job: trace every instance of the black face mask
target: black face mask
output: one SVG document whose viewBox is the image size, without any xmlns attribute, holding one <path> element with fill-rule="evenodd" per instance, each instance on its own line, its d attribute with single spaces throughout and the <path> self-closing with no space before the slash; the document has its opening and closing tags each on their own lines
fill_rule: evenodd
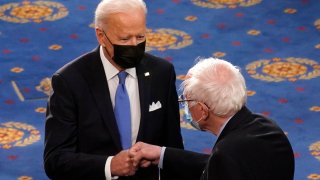
<svg viewBox="0 0 320 180">
<path fill-rule="evenodd" d="M 112 58 L 116 64 L 125 69 L 130 68 L 136 67 L 141 61 L 144 55 L 145 49 L 146 41 L 142 42 L 136 46 L 130 45 L 121 45 L 113 44 L 109 39 L 104 32 L 103 32 L 106 37 L 111 44 L 112 44 L 114 51 L 114 55 Z"/>
</svg>

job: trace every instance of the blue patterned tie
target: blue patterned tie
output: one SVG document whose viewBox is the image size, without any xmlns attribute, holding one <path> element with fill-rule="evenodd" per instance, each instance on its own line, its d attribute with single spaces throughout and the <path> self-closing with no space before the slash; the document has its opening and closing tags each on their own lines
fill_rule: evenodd
<svg viewBox="0 0 320 180">
<path fill-rule="evenodd" d="M 130 103 L 128 94 L 125 85 L 125 80 L 128 72 L 122 71 L 118 73 L 119 83 L 119 84 L 116 91 L 115 100 L 115 115 L 117 122 L 118 127 L 119 129 L 122 147 L 123 149 L 127 149 L 131 147 L 132 143 L 131 142 L 131 118 Z"/>
</svg>

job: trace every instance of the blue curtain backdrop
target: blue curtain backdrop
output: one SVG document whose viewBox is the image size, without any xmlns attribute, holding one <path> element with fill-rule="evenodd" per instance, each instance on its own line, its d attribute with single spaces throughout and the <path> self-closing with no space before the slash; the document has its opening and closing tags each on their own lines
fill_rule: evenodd
<svg viewBox="0 0 320 180">
<path fill-rule="evenodd" d="M 292 144 L 294 150 L 296 163 L 295 180 L 311 179 L 316 180 L 320 179 L 320 59 L 320 0 L 283 0 L 279 1 L 265 0 L 145 0 L 148 7 L 148 20 L 147 51 L 175 64 L 178 88 L 187 71 L 199 57 L 216 57 L 225 59 L 240 67 L 247 81 L 248 93 L 248 106 L 254 111 L 271 117 L 283 128 Z M 75 0 L 71 1 L 63 0 L 43 1 L 39 0 L 0 0 L 0 165 L 0 180 L 28 179 L 47 179 L 42 163 L 46 101 L 51 89 L 50 78 L 53 72 L 66 63 L 97 46 L 93 24 L 94 9 L 100 0 Z M 181 126 L 186 149 L 209 153 L 216 139 L 213 135 L 192 129 L 181 118 Z"/>
</svg>

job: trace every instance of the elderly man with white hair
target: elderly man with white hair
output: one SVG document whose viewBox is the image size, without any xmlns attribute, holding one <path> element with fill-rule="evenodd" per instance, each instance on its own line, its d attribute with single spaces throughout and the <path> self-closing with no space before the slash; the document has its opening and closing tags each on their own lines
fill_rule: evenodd
<svg viewBox="0 0 320 180">
<path fill-rule="evenodd" d="M 197 129 L 203 131 L 207 131 L 217 136 L 217 139 L 210 155 L 203 154 L 169 147 L 162 147 L 139 142 L 130 149 L 130 155 L 136 166 L 148 167 L 151 164 L 157 164 L 161 168 L 172 172 L 178 175 L 183 179 L 199 180 L 292 180 L 294 176 L 294 160 L 293 151 L 288 139 L 285 134 L 275 122 L 261 115 L 252 113 L 245 105 L 247 100 L 245 80 L 238 68 L 226 61 L 219 59 L 210 58 L 201 60 L 189 70 L 186 80 L 182 84 L 184 97 L 180 101 L 185 107 L 186 119 Z"/>
</svg>

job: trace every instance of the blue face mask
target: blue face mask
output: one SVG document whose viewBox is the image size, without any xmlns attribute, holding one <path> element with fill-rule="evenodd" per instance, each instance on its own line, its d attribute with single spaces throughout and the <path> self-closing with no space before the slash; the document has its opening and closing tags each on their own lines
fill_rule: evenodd
<svg viewBox="0 0 320 180">
<path fill-rule="evenodd" d="M 199 123 L 202 119 L 203 121 L 203 118 L 198 119 L 200 120 L 194 121 L 189 110 L 188 106 L 185 106 L 184 108 L 184 112 L 185 120 L 189 123 L 190 123 L 191 126 L 196 129 L 200 131 L 205 131 L 201 129 L 199 125 Z"/>
</svg>

